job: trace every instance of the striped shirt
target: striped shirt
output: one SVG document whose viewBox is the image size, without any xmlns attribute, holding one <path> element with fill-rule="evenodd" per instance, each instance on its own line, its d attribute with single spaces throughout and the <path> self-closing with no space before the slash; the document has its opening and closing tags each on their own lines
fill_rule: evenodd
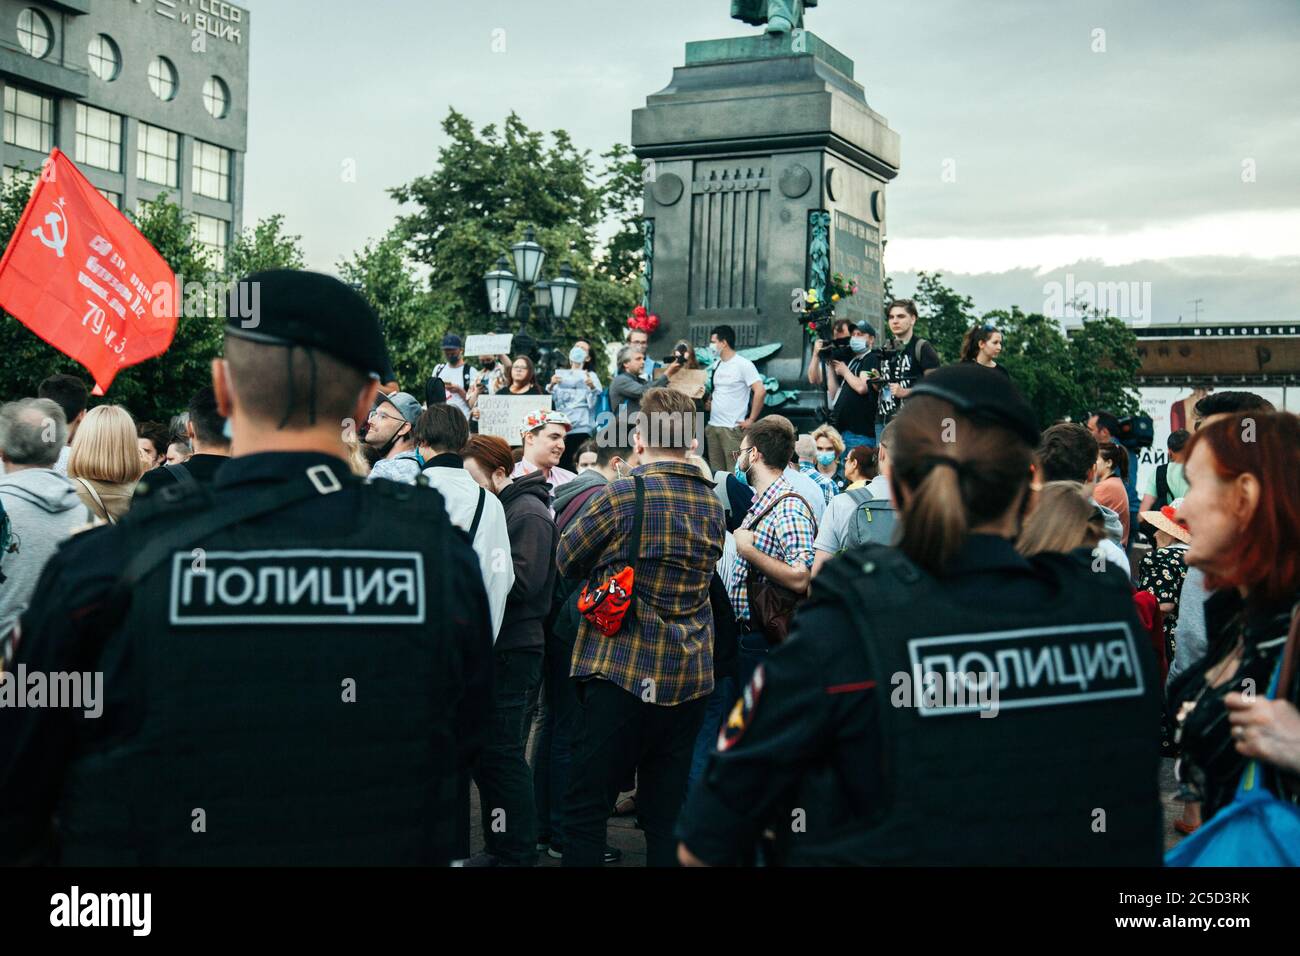
<svg viewBox="0 0 1300 956">
<path fill-rule="evenodd" d="M 669 706 L 705 696 L 713 690 L 713 621 L 708 588 L 725 539 L 725 514 L 712 485 L 692 464 L 665 460 L 641 466 L 632 473 L 642 477 L 645 488 L 640 556 L 635 563 L 634 602 L 619 632 L 608 638 L 583 617 L 573 651 L 572 677 L 603 677 L 648 702 Z M 634 480 L 622 477 L 598 492 L 569 524 L 561 538 L 557 556 L 560 572 L 567 577 L 585 577 L 590 584 L 632 563 L 630 539 L 636 513 Z"/>
</svg>

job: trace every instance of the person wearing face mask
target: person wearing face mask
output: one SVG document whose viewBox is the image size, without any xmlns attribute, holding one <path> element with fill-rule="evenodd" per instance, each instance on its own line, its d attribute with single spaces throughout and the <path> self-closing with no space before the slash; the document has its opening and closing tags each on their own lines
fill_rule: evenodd
<svg viewBox="0 0 1300 956">
<path fill-rule="evenodd" d="M 566 470 L 575 470 L 576 450 L 593 435 L 596 404 L 603 386 L 594 371 L 589 370 L 590 346 L 586 341 L 578 341 L 568 354 L 569 367 L 557 370 L 548 383 L 547 390 L 552 396 L 554 409 L 567 415 L 572 426 L 565 437 L 565 449 L 559 465 Z"/>
<path fill-rule="evenodd" d="M 825 503 L 829 504 L 836 492 L 833 480 L 822 473 L 817 466 L 817 459 L 818 453 L 816 441 L 811 434 L 804 434 L 799 436 L 796 444 L 795 453 L 797 457 L 797 465 L 799 472 L 813 481 L 820 490 Z"/>
<path fill-rule="evenodd" d="M 834 345 L 848 345 L 854 355 L 848 362 L 830 359 L 824 341 L 819 339 L 815 345 L 808 373 L 809 384 L 820 385 L 825 378 L 832 422 L 842 437 L 842 451 L 861 446 L 874 447 L 877 443 L 875 432 L 877 398 L 870 375 L 880 369 L 880 353 L 874 350 L 876 335 L 874 327 L 864 321 L 855 324 L 847 319 L 837 319 L 833 326 Z"/>
<path fill-rule="evenodd" d="M 841 465 L 841 458 L 846 452 L 845 442 L 837 429 L 829 425 L 822 425 L 812 432 L 816 450 L 814 461 L 817 471 L 831 481 L 834 487 L 834 494 L 839 494 L 847 488 L 848 482 Z"/>
<path fill-rule="evenodd" d="M 471 413 L 469 401 L 469 393 L 472 387 L 473 373 L 469 366 L 464 362 L 462 339 L 457 335 L 449 333 L 443 339 L 441 344 L 445 361 L 434 368 L 433 377 L 442 379 L 446 389 L 447 403 L 458 409 L 468 419 Z"/>
<path fill-rule="evenodd" d="M 710 414 L 706 428 L 707 460 L 712 471 L 731 469 L 735 463 L 745 431 L 757 421 L 763 409 L 766 393 L 763 379 L 753 363 L 735 350 L 736 332 L 730 325 L 719 325 L 711 331 L 709 348 L 715 360 L 708 377 L 706 404 Z"/>
</svg>

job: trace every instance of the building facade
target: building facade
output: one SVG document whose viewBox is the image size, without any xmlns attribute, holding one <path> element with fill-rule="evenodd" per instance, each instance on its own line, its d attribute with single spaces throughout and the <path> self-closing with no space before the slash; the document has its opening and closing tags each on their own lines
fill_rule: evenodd
<svg viewBox="0 0 1300 956">
<path fill-rule="evenodd" d="M 103 195 L 124 211 L 135 211 L 140 203 L 167 194 L 192 215 L 198 239 L 213 252 L 216 264 L 221 267 L 229 243 L 242 227 L 243 175 L 247 136 L 250 12 L 215 0 L 0 0 L 0 89 L 5 107 L 0 156 L 5 179 L 38 171 L 54 145 L 69 155 Z"/>
</svg>

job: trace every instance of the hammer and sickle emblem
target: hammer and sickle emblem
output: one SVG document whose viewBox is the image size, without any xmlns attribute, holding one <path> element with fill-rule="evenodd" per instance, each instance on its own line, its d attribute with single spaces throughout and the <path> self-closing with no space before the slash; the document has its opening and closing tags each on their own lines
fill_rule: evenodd
<svg viewBox="0 0 1300 956">
<path fill-rule="evenodd" d="M 57 209 L 47 213 L 44 221 L 51 229 L 52 237 L 47 237 L 43 227 L 32 230 L 32 236 L 38 239 L 47 247 L 55 250 L 58 258 L 63 258 L 68 239 L 66 220 L 61 212 L 65 201 L 61 199 L 56 203 Z"/>
</svg>

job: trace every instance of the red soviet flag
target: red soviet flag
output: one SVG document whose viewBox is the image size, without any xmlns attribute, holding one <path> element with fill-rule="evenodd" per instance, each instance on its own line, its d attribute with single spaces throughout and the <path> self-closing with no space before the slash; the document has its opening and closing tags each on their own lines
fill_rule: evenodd
<svg viewBox="0 0 1300 956">
<path fill-rule="evenodd" d="M 95 394 L 103 394 L 120 370 L 166 352 L 176 331 L 178 300 L 175 275 L 165 261 L 119 210 L 99 193 L 60 149 L 53 149 L 0 263 L 0 306 L 48 343 L 87 368 L 96 382 Z"/>
</svg>

